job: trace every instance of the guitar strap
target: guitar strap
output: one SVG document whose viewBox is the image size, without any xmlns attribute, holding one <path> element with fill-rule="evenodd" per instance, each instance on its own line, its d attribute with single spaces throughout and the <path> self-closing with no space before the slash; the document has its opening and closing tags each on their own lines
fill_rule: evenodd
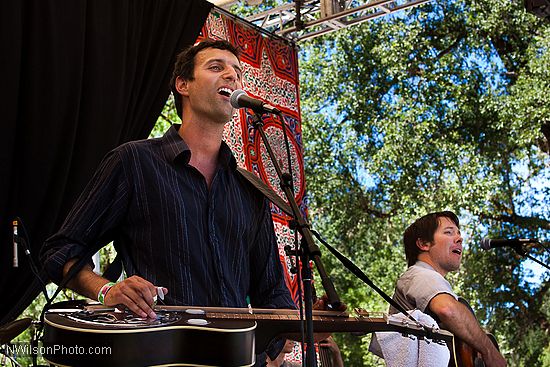
<svg viewBox="0 0 550 367">
<path fill-rule="evenodd" d="M 237 167 L 237 172 L 249 182 L 269 200 L 275 205 L 280 208 L 283 212 L 293 217 L 292 209 L 286 201 L 282 198 L 257 176 L 253 173 L 241 167 Z"/>
</svg>

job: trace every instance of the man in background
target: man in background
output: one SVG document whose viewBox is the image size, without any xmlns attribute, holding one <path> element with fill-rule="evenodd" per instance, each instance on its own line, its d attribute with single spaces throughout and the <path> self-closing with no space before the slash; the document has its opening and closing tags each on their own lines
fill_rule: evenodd
<svg viewBox="0 0 550 367">
<path fill-rule="evenodd" d="M 465 305 L 458 301 L 458 297 L 453 291 L 450 284 L 445 278 L 448 273 L 459 269 L 461 263 L 463 248 L 459 220 L 457 216 L 451 211 L 442 211 L 428 214 L 418 219 L 404 231 L 404 243 L 406 256 L 409 267 L 397 282 L 396 288 L 393 299 L 407 310 L 417 309 L 434 317 L 442 327 L 448 330 L 474 348 L 480 352 L 487 367 L 502 367 L 508 365 L 496 347 L 482 329 L 474 315 Z M 397 313 L 397 309 L 390 307 L 390 313 Z"/>
</svg>

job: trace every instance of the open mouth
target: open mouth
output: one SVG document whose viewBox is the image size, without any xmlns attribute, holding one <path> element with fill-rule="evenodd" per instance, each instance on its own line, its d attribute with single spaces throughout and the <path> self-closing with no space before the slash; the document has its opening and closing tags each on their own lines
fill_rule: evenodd
<svg viewBox="0 0 550 367">
<path fill-rule="evenodd" d="M 455 249 L 451 251 L 454 253 L 460 255 L 462 254 L 462 250 L 458 249 Z"/>
<path fill-rule="evenodd" d="M 230 97 L 233 91 L 232 89 L 226 87 L 222 87 L 218 89 L 218 93 L 224 96 L 229 97 Z"/>
</svg>

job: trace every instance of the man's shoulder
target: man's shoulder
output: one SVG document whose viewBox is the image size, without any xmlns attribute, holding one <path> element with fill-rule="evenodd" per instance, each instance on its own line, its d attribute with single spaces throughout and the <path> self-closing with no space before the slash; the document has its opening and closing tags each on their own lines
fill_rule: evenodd
<svg viewBox="0 0 550 367">
<path fill-rule="evenodd" d="M 407 268 L 407 269 L 403 275 L 404 276 L 412 276 L 421 275 L 423 274 L 436 275 L 436 274 L 441 276 L 439 273 L 429 266 L 425 265 L 422 264 L 417 262 L 417 263 Z"/>
<path fill-rule="evenodd" d="M 147 139 L 133 140 L 122 144 L 114 149 L 127 150 L 135 149 L 140 150 L 144 150 L 153 149 L 157 147 L 162 146 L 162 138 L 149 138 Z"/>
<path fill-rule="evenodd" d="M 423 266 L 418 264 L 410 266 L 401 276 L 398 281 L 400 283 L 417 281 L 422 280 L 430 280 L 428 279 L 442 281 L 446 279 L 440 274 L 432 268 L 428 266 Z"/>
<path fill-rule="evenodd" d="M 112 150 L 109 154 L 114 154 L 119 156 L 123 160 L 129 159 L 146 155 L 160 151 L 162 147 L 162 142 L 160 138 L 152 138 L 150 139 L 146 139 L 130 141 L 122 144 Z"/>
<path fill-rule="evenodd" d="M 406 305 L 411 308 L 417 308 L 424 313 L 430 301 L 436 296 L 442 293 L 446 293 L 456 298 L 455 294 L 452 290 L 450 283 L 439 273 L 429 266 L 419 265 L 415 264 L 407 269 L 407 270 L 397 281 L 395 297 L 399 300 L 410 304 Z"/>
<path fill-rule="evenodd" d="M 443 276 L 425 263 L 419 264 L 418 263 L 406 269 L 408 270 L 402 275 L 398 281 L 397 288 L 413 290 L 423 289 L 422 292 L 435 291 L 449 293 L 455 296 L 453 292 L 450 283 Z"/>
</svg>

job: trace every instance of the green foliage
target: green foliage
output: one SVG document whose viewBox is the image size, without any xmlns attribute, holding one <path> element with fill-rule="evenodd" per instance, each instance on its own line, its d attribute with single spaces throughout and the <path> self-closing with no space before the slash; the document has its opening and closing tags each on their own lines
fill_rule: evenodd
<svg viewBox="0 0 550 367">
<path fill-rule="evenodd" d="M 252 5 L 249 3 L 254 3 L 259 1 L 245 1 L 239 2 L 231 6 L 229 10 L 232 14 L 236 14 L 243 18 L 260 13 L 273 8 L 284 4 L 289 2 L 282 0 L 263 0 L 257 5 Z"/>
<path fill-rule="evenodd" d="M 550 345 L 544 349 L 543 353 L 539 359 L 540 365 L 540 366 L 545 367 L 546 367 L 550 366 Z"/>
<path fill-rule="evenodd" d="M 520 1 L 436 0 L 413 10 L 362 24 L 301 45 L 300 74 L 306 173 L 312 221 L 337 248 L 351 257 L 382 289 L 391 294 L 394 282 L 405 266 L 401 240 L 402 230 L 417 217 L 431 211 L 447 209 L 460 213 L 467 243 L 474 244 L 484 236 L 550 237 L 548 136 L 544 133 L 550 117 L 548 94 L 550 78 L 549 25 L 525 12 Z M 506 249 L 482 253 L 472 244 L 465 254 L 461 272 L 451 277 L 457 291 L 470 299 L 479 318 L 497 336 L 512 365 L 531 366 L 540 364 L 550 343 L 548 335 L 548 273 L 529 278 L 530 268 L 525 261 Z M 380 297 L 359 283 L 329 256 L 324 256 L 342 298 L 353 307 L 381 310 L 387 307 Z M 364 359 L 367 345 L 342 336 L 342 348 L 349 365 L 377 365 Z M 534 248 L 532 253 L 547 264 L 549 254 Z"/>
<path fill-rule="evenodd" d="M 174 102 L 174 99 L 171 93 L 164 106 L 160 116 L 159 116 L 155 125 L 149 136 L 151 138 L 161 137 L 172 124 L 180 124 L 181 122 L 180 118 L 177 113 Z"/>
</svg>

